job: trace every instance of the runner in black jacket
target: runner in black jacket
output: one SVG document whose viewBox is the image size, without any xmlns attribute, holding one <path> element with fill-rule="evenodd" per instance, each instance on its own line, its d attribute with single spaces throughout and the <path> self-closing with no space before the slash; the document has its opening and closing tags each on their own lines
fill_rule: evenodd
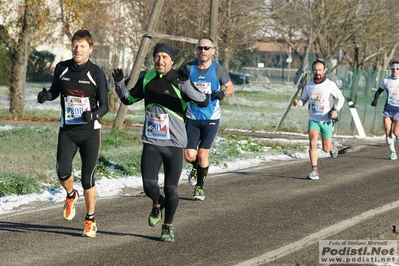
<svg viewBox="0 0 399 266">
<path fill-rule="evenodd" d="M 153 227 L 159 224 L 162 218 L 162 209 L 165 208 L 165 217 L 160 240 L 174 242 L 174 235 L 172 222 L 179 202 L 177 186 L 182 171 L 184 150 L 187 144 L 187 137 L 184 122 L 187 102 L 191 101 L 200 106 L 204 107 L 208 105 L 208 98 L 195 87 L 188 79 L 188 75 L 181 72 L 176 72 L 172 67 L 175 54 L 174 50 L 169 44 L 159 43 L 154 48 L 153 56 L 155 68 L 142 77 L 129 92 L 126 88 L 122 70 L 116 68 L 113 73 L 116 91 L 122 102 L 128 105 L 144 99 L 146 113 L 142 139 L 144 145 L 142 153 L 141 168 L 144 190 L 147 196 L 152 199 L 153 206 L 148 219 L 149 225 Z M 158 173 L 162 163 L 164 167 L 164 189 L 165 197 L 161 196 L 158 184 Z"/>
<path fill-rule="evenodd" d="M 93 49 L 93 42 L 92 35 L 87 30 L 78 30 L 72 38 L 72 59 L 60 62 L 56 66 L 53 81 L 49 92 L 44 87 L 37 97 L 39 103 L 54 100 L 60 96 L 61 110 L 60 128 L 58 137 L 57 158 L 57 174 L 61 184 L 65 188 L 67 195 L 63 211 L 63 215 L 66 220 L 71 220 L 75 215 L 75 203 L 78 198 L 78 191 L 73 188 L 74 180 L 72 173 L 72 161 L 78 149 L 80 153 L 82 165 L 81 179 L 87 212 L 84 222 L 85 226 L 83 236 L 95 237 L 97 229 L 94 215 L 97 193 L 94 180 L 94 174 L 101 142 L 101 126 L 99 119 L 108 112 L 108 89 L 105 75 L 102 69 L 89 60 L 89 56 Z"/>
</svg>

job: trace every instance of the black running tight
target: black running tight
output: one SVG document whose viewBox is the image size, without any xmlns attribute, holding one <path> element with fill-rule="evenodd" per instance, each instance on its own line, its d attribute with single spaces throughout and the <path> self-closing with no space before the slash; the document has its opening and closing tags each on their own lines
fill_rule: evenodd
<svg viewBox="0 0 399 266">
<path fill-rule="evenodd" d="M 101 133 L 100 129 L 81 129 L 83 130 L 71 129 L 67 130 L 60 128 L 58 137 L 57 158 L 57 174 L 59 179 L 63 181 L 69 179 L 72 173 L 72 163 L 78 149 L 79 149 L 82 164 L 81 179 L 82 186 L 84 190 L 92 188 L 95 184 L 94 177 L 94 173 L 100 148 L 101 138 Z"/>
<path fill-rule="evenodd" d="M 179 202 L 179 198 L 177 186 L 181 175 L 183 163 L 184 148 L 155 146 L 148 144 L 144 144 L 141 161 L 141 169 L 144 191 L 147 196 L 152 199 L 153 203 L 159 203 L 158 201 L 160 193 L 158 182 L 158 176 L 160 168 L 163 163 L 164 173 L 164 182 L 165 204 L 165 216 L 164 223 L 168 224 L 172 224 L 175 213 Z"/>
</svg>

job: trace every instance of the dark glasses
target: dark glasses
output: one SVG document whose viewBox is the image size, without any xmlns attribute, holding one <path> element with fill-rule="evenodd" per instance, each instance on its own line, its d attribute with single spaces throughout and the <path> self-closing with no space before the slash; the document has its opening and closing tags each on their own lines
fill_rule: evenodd
<svg viewBox="0 0 399 266">
<path fill-rule="evenodd" d="M 197 49 L 200 51 L 204 50 L 203 49 L 207 51 L 211 49 L 212 48 L 214 47 L 206 46 L 197 46 Z"/>
</svg>

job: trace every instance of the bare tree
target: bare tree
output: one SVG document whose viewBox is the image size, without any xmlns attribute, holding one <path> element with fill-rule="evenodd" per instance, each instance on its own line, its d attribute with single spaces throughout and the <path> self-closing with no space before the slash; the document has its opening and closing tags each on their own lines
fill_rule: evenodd
<svg viewBox="0 0 399 266">
<path fill-rule="evenodd" d="M 226 51 L 229 53 L 247 48 L 248 44 L 256 40 L 256 32 L 260 26 L 259 22 L 262 18 L 259 13 L 263 1 L 259 0 L 250 0 L 246 1 L 234 0 L 219 0 L 218 31 L 218 39 L 216 40 L 219 51 Z M 210 14 L 210 1 L 201 1 L 189 0 L 185 1 L 171 0 L 165 3 L 158 25 L 158 32 L 197 39 L 205 36 L 209 36 Z M 192 49 L 192 44 L 185 44 L 179 43 L 178 46 Z M 192 50 L 185 55 L 192 58 L 194 55 Z M 172 16 L 167 14 L 175 14 Z M 228 69 L 228 63 L 226 60 L 227 65 Z"/>
<path fill-rule="evenodd" d="M 43 0 L 28 0 L 14 1 L 14 5 L 10 6 L 9 0 L 0 0 L 0 14 L 4 15 L 0 23 L 0 41 L 4 43 L 8 49 L 12 63 L 10 81 L 10 113 L 24 113 L 24 96 L 25 78 L 26 56 L 35 45 L 47 39 L 52 38 L 57 29 L 54 24 L 57 20 L 54 10 Z M 65 34 L 69 37 L 71 36 L 71 25 L 77 25 L 84 20 L 88 7 L 92 7 L 96 5 L 96 0 L 83 0 L 78 2 L 72 1 L 59 1 L 61 8 L 64 12 L 61 20 L 65 22 L 68 21 L 64 26 L 61 32 Z"/>
<path fill-rule="evenodd" d="M 306 51 L 308 50 L 318 58 L 331 59 L 344 59 L 355 68 L 360 67 L 364 68 L 370 65 L 377 69 L 387 65 L 387 61 L 391 59 L 397 46 L 397 33 L 392 31 L 398 15 L 398 6 L 394 0 L 369 1 L 355 0 L 348 1 L 344 0 L 320 0 L 316 1 L 308 0 L 292 0 L 284 1 L 272 0 L 266 4 L 264 38 L 284 40 L 302 60 L 306 61 Z M 339 50 L 345 53 L 345 58 L 339 58 Z M 383 58 L 372 62 L 373 58 Z"/>
<path fill-rule="evenodd" d="M 111 57 L 109 68 L 105 70 L 110 80 L 112 80 L 111 71 L 109 70 L 116 68 L 121 68 L 127 76 L 131 70 L 140 45 L 141 38 L 144 33 L 143 30 L 148 22 L 152 6 L 154 1 L 152 0 L 137 1 L 121 0 L 121 1 L 109 3 L 109 5 L 102 10 L 107 10 L 108 14 L 108 23 L 103 23 L 105 27 L 103 31 L 107 33 L 107 37 L 103 40 L 109 45 Z M 118 96 L 116 94 L 114 89 L 110 89 L 109 94 L 109 109 L 115 112 L 118 108 L 120 103 Z M 142 70 L 146 69 L 145 65 Z"/>
<path fill-rule="evenodd" d="M 376 70 L 385 70 L 394 56 L 398 43 L 399 33 L 395 30 L 397 26 L 396 20 L 399 18 L 399 7 L 396 0 L 383 0 L 381 1 L 361 1 L 358 3 L 361 7 L 356 15 L 360 16 L 361 29 L 360 36 L 353 41 L 353 53 L 348 53 L 348 61 L 351 62 L 354 67 L 358 66 L 364 69 L 369 68 Z"/>
<path fill-rule="evenodd" d="M 11 7 L 6 1 L 0 1 L 0 12 L 5 15 L 2 20 L 0 26 L 0 39 L 6 46 L 8 50 L 12 64 L 11 68 L 10 85 L 10 106 L 9 110 L 13 113 L 23 113 L 24 85 L 25 81 L 24 77 L 25 73 L 25 58 L 24 54 L 29 50 L 29 44 L 34 35 L 34 31 L 35 25 L 45 26 L 48 12 L 44 5 L 44 1 L 38 1 L 27 1 L 24 3 L 15 2 Z M 42 16 L 37 15 L 42 12 Z"/>
<path fill-rule="evenodd" d="M 219 8 L 219 14 L 218 45 L 222 48 L 224 48 L 225 54 L 223 62 L 224 66 L 228 69 L 230 69 L 230 64 L 232 60 L 237 60 L 236 56 L 238 51 L 242 51 L 247 49 L 249 43 L 252 43 L 256 41 L 258 37 L 256 33 L 261 29 L 261 24 L 262 18 L 261 13 L 263 1 L 255 0 L 242 1 L 236 0 L 227 0 L 225 1 L 221 1 L 221 5 Z"/>
</svg>

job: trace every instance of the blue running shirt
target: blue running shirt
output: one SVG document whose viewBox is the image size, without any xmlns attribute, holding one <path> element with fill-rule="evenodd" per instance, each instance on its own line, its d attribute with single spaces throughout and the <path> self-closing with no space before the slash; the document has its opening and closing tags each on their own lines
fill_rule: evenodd
<svg viewBox="0 0 399 266">
<path fill-rule="evenodd" d="M 201 108 L 194 104 L 189 101 L 186 116 L 186 117 L 193 120 L 213 120 L 220 119 L 221 113 L 219 102 L 220 101 L 216 99 L 212 99 L 212 92 L 218 90 L 220 86 L 216 71 L 217 63 L 214 61 L 204 74 L 199 73 L 196 61 L 190 63 L 191 67 L 190 71 L 189 76 L 191 80 L 197 87 L 200 91 L 206 94 L 209 99 L 209 106 Z"/>
</svg>

